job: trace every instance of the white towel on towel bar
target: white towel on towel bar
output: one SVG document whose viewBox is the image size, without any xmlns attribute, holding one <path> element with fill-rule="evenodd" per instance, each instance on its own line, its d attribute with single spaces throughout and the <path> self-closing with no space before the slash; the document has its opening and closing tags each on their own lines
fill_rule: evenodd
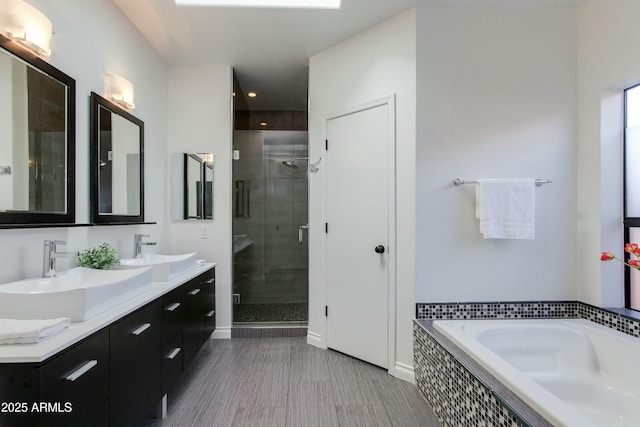
<svg viewBox="0 0 640 427">
<path fill-rule="evenodd" d="M 476 216 L 479 220 L 480 231 L 486 239 L 524 239 L 531 240 L 535 239 L 535 179 L 479 179 L 476 188 Z"/>
<path fill-rule="evenodd" d="M 55 319 L 47 319 L 43 320 L 39 319 L 29 320 L 5 319 L 0 319 L 0 344 L 17 344 L 36 343 L 40 341 L 56 334 L 67 328 L 70 322 L 70 318 L 57 318 Z"/>
</svg>

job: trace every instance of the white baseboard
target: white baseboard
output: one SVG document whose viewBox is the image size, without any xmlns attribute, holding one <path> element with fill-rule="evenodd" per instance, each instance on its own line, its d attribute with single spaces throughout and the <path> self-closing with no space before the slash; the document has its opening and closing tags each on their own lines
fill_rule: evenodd
<svg viewBox="0 0 640 427">
<path fill-rule="evenodd" d="M 326 347 L 323 343 L 322 336 L 319 334 L 309 331 L 308 330 L 307 337 L 307 344 L 324 349 L 326 349 Z"/>
<path fill-rule="evenodd" d="M 217 327 L 213 333 L 211 337 L 213 339 L 231 339 L 231 327 Z"/>
<path fill-rule="evenodd" d="M 395 374 L 394 376 L 405 381 L 415 384 L 415 375 L 413 366 L 407 365 L 396 361 L 395 366 Z"/>
</svg>

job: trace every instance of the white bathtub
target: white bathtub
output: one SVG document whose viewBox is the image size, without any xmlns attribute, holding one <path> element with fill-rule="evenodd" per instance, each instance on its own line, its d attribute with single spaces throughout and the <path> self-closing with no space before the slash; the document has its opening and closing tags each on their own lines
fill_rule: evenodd
<svg viewBox="0 0 640 427">
<path fill-rule="evenodd" d="M 441 320 L 433 322 L 435 328 L 454 342 L 534 409 L 555 426 L 588 427 L 640 426 L 640 339 L 627 335 L 583 319 L 553 320 Z"/>
</svg>

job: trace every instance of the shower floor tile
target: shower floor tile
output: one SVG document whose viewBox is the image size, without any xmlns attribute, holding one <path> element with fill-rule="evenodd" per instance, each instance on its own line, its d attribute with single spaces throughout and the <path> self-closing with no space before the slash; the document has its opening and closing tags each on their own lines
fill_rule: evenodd
<svg viewBox="0 0 640 427">
<path fill-rule="evenodd" d="M 237 304 L 233 306 L 234 316 L 233 315 L 234 323 L 254 323 L 267 322 L 271 323 L 288 322 L 307 322 L 308 304 L 304 303 L 273 303 L 271 304 Z"/>
</svg>

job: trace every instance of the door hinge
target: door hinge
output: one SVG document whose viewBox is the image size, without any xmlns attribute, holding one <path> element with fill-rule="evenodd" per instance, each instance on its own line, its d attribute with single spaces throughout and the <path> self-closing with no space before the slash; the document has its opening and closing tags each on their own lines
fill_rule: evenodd
<svg viewBox="0 0 640 427">
<path fill-rule="evenodd" d="M 328 306 L 325 306 L 325 317 L 328 317 Z"/>
<path fill-rule="evenodd" d="M 325 223 L 325 233 L 328 234 L 328 223 Z"/>
<path fill-rule="evenodd" d="M 328 139 L 326 139 L 325 142 L 325 150 L 328 151 Z"/>
</svg>

